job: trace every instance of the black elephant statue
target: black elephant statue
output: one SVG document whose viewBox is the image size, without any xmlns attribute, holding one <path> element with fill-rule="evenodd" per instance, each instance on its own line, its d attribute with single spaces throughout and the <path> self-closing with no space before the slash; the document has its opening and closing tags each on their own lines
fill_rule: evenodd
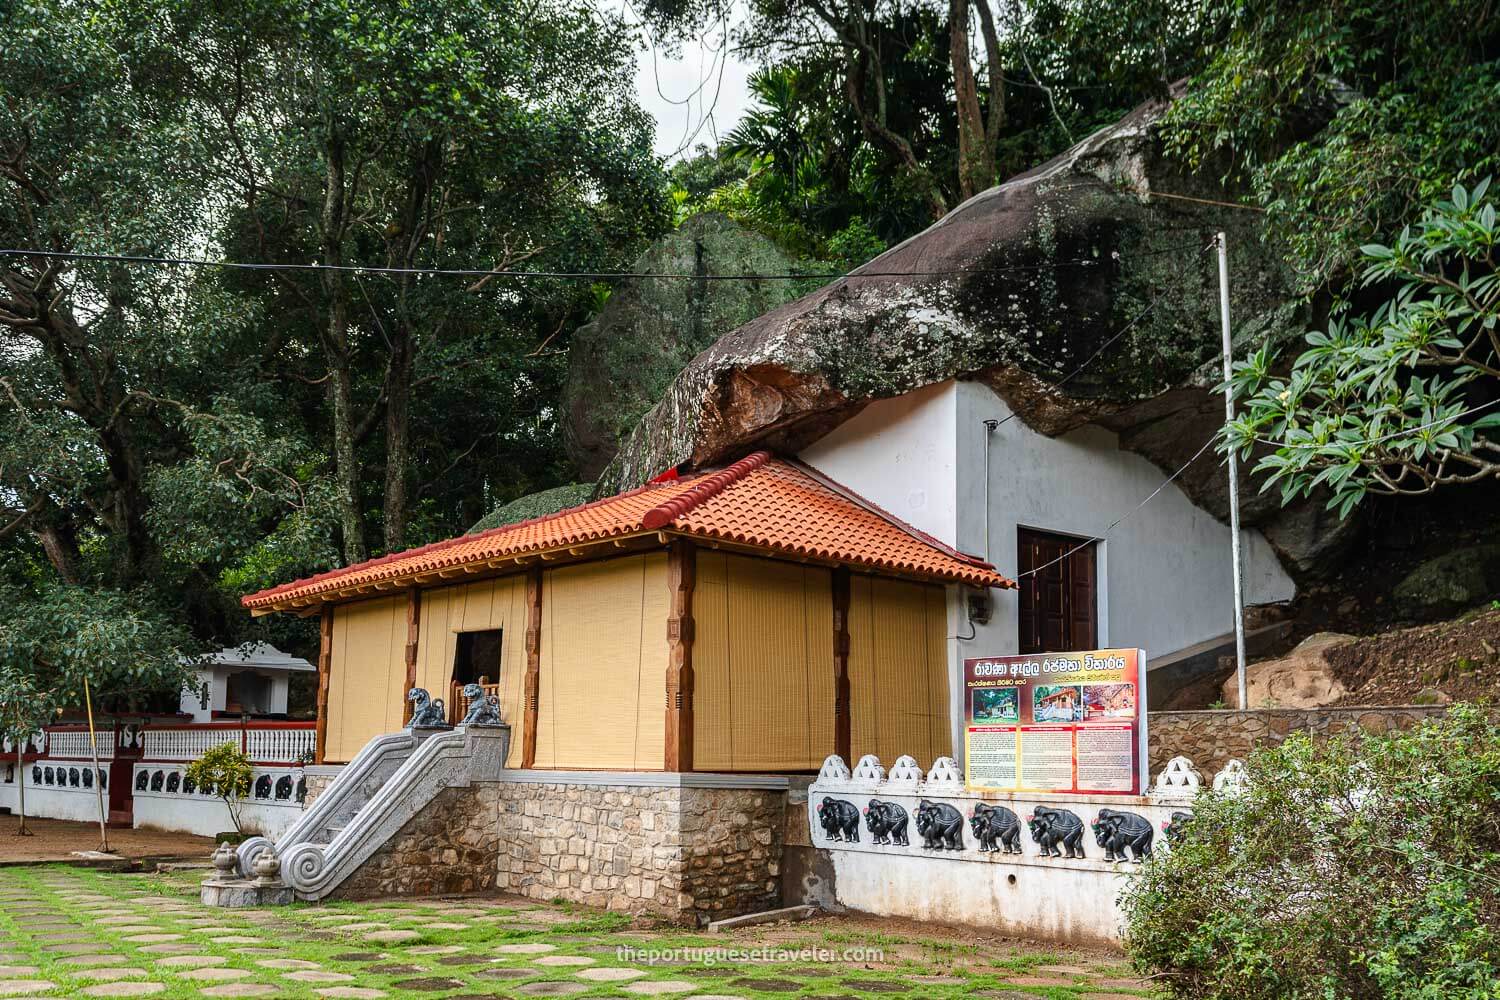
<svg viewBox="0 0 1500 1000">
<path fill-rule="evenodd" d="M 971 830 L 979 843 L 981 852 L 1000 851 L 1004 853 L 1021 854 L 1020 839 L 1020 822 L 1016 814 L 1007 807 L 977 803 L 970 817 Z"/>
<path fill-rule="evenodd" d="M 1041 847 L 1041 856 L 1048 857 L 1084 858 L 1083 840 L 1083 822 L 1073 811 L 1042 806 L 1037 806 L 1027 820 L 1033 840 Z"/>
<path fill-rule="evenodd" d="M 829 840 L 837 842 L 859 842 L 859 810 L 848 801 L 824 797 L 817 807 L 820 822 Z"/>
<path fill-rule="evenodd" d="M 1138 814 L 1101 807 L 1093 824 L 1097 845 L 1105 849 L 1105 859 L 1109 861 L 1130 861 L 1139 862 L 1150 855 L 1154 831 L 1151 823 Z M 1127 848 L 1134 856 L 1127 858 Z"/>
<path fill-rule="evenodd" d="M 963 816 L 954 806 L 944 803 L 935 803 L 924 799 L 919 802 L 916 812 L 916 830 L 923 840 L 923 848 L 929 850 L 962 850 L 964 846 L 962 834 Z"/>
<path fill-rule="evenodd" d="M 909 817 L 905 809 L 893 802 L 871 799 L 865 811 L 866 824 L 872 835 L 872 842 L 876 844 L 904 846 L 908 846 L 908 827 Z"/>
</svg>

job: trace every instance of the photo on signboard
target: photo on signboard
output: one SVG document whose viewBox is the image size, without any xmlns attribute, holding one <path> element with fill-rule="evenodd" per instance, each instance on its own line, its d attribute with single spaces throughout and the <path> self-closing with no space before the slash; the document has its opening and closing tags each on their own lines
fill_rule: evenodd
<svg viewBox="0 0 1500 1000">
<path fill-rule="evenodd" d="M 1079 685 L 1039 685 L 1033 689 L 1033 720 L 1037 722 L 1074 722 L 1081 721 L 1083 717 L 1082 697 Z"/>
<path fill-rule="evenodd" d="M 973 718 L 976 723 L 1018 723 L 1020 715 L 1018 690 L 1013 687 L 976 690 L 974 694 Z"/>
<path fill-rule="evenodd" d="M 1135 686 L 1130 683 L 1097 683 L 1083 685 L 1083 717 L 1086 721 L 1096 719 L 1133 719 L 1136 714 L 1136 699 Z"/>
</svg>

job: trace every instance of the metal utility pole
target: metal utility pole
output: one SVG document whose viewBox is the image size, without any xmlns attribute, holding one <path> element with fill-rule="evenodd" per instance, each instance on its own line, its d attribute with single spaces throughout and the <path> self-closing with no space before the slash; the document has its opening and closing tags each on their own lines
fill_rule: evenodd
<svg viewBox="0 0 1500 1000">
<path fill-rule="evenodd" d="M 1236 451 L 1231 448 L 1228 452 L 1229 501 L 1232 552 L 1238 703 L 1239 710 L 1247 709 L 1246 653 L 1243 614 L 1241 541 L 1238 498 L 1238 464 Z M 1220 301 L 1226 426 L 1235 419 L 1233 391 L 1229 383 L 1232 377 L 1232 355 L 1227 240 L 1224 231 L 1216 234 L 1220 291 Z"/>
</svg>

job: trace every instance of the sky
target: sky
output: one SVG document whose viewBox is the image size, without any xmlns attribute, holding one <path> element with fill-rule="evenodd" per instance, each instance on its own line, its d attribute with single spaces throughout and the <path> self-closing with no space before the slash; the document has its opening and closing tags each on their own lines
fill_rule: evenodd
<svg viewBox="0 0 1500 1000">
<path fill-rule="evenodd" d="M 740 119 L 749 102 L 747 79 L 752 68 L 730 53 L 724 30 L 716 26 L 702 40 L 685 43 L 676 58 L 653 48 L 643 30 L 640 34 L 636 83 L 641 104 L 657 121 L 655 152 L 672 160 L 691 153 L 693 147 L 699 144 L 711 146 Z M 627 0 L 609 0 L 600 6 L 623 12 L 630 23 L 640 23 Z"/>
</svg>

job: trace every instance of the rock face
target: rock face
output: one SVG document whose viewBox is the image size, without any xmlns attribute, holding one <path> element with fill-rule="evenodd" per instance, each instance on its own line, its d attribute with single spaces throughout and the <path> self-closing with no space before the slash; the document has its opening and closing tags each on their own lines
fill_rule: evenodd
<svg viewBox="0 0 1500 1000">
<path fill-rule="evenodd" d="M 1316 633 L 1304 640 L 1285 657 L 1247 665 L 1247 703 L 1250 708 L 1282 708 L 1297 709 L 1316 708 L 1336 703 L 1348 693 L 1335 668 L 1327 658 L 1328 652 L 1355 641 L 1354 637 L 1338 633 Z M 1232 676 L 1224 682 L 1221 695 L 1224 704 L 1237 705 L 1237 677 Z"/>
<path fill-rule="evenodd" d="M 794 298 L 815 285 L 815 281 L 761 280 L 715 280 L 714 276 L 746 274 L 795 274 L 807 270 L 768 240 L 715 212 L 692 217 L 638 259 L 633 270 L 640 274 L 699 274 L 698 280 L 640 277 L 618 287 L 596 318 L 573 334 L 565 392 L 566 436 L 570 456 L 582 477 L 595 480 L 614 456 L 618 442 L 662 394 L 680 370 L 719 335 Z"/>
<path fill-rule="evenodd" d="M 469 529 L 470 534 L 513 523 L 554 513 L 569 507 L 585 503 L 590 499 L 593 489 L 591 484 L 572 483 L 529 494 L 496 508 Z"/>
<path fill-rule="evenodd" d="M 1220 353 L 1216 260 L 1206 249 L 1215 231 L 1228 232 L 1235 344 L 1241 354 L 1269 339 L 1296 337 L 1307 324 L 1279 254 L 1261 245 L 1257 214 L 1211 203 L 1240 199 L 1207 178 L 1221 173 L 1216 167 L 1191 177 L 1164 156 L 1155 126 L 1165 105 L 1149 103 L 1047 164 L 976 196 L 922 233 L 883 254 L 856 272 L 726 332 L 690 361 L 628 436 L 600 479 L 600 493 L 629 488 L 678 463 L 706 464 L 734 457 L 753 446 L 799 450 L 870 402 L 951 378 L 976 379 L 990 386 L 1034 429 L 1052 436 L 1092 422 L 1119 433 L 1121 445 L 1172 471 L 1184 464 L 1223 421 L 1222 400 L 1215 395 Z M 1258 494 L 1252 483 L 1241 500 L 1246 523 L 1259 524 L 1291 569 L 1311 567 L 1346 537 L 1319 502 L 1282 511 L 1275 493 Z M 1219 464 L 1205 457 L 1178 480 L 1192 498 L 1216 516 L 1228 517 L 1225 478 Z"/>
<path fill-rule="evenodd" d="M 1421 564 L 1400 581 L 1393 593 L 1398 612 L 1407 619 L 1423 620 L 1468 609 L 1500 592 L 1500 543 L 1468 547 L 1442 555 Z"/>
</svg>

